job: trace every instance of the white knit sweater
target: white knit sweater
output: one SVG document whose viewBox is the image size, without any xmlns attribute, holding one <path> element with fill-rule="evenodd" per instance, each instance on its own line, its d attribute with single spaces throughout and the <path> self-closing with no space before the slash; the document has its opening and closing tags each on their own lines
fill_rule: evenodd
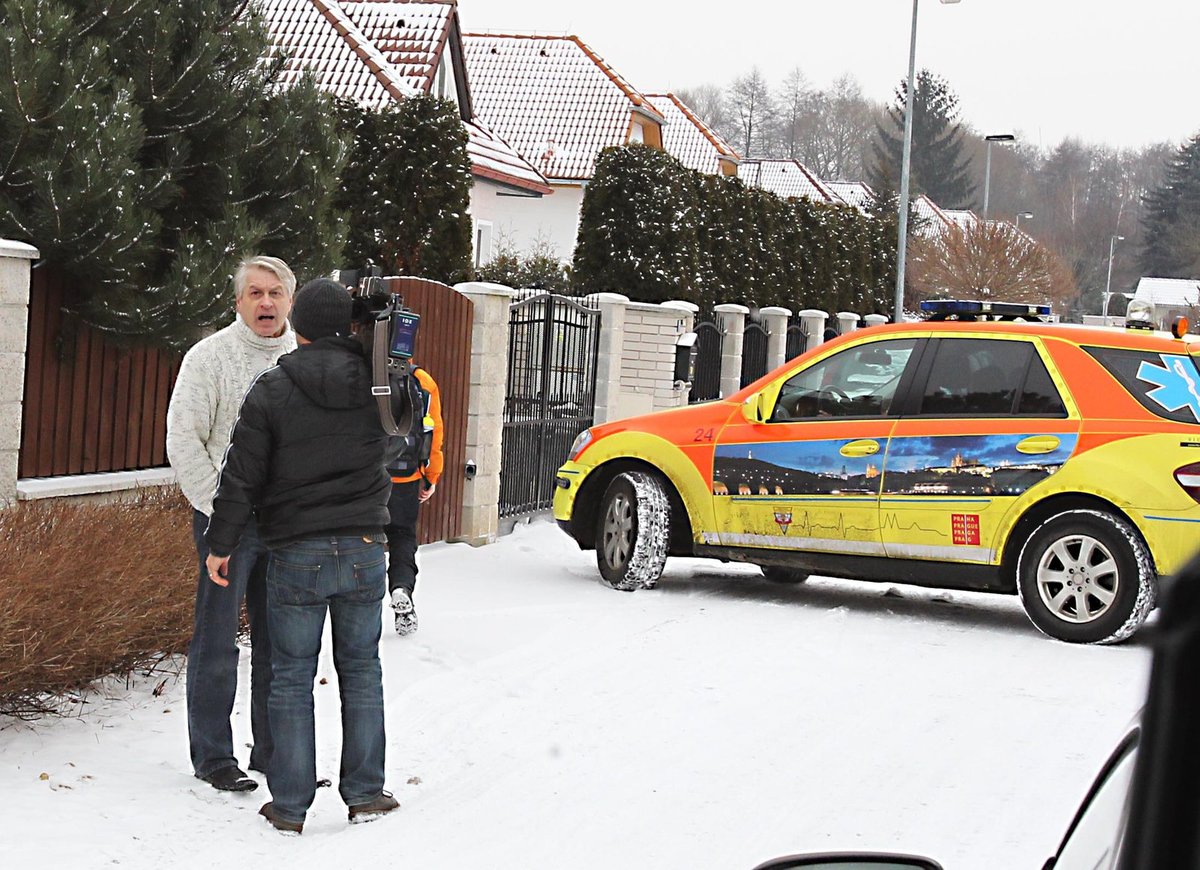
<svg viewBox="0 0 1200 870">
<path fill-rule="evenodd" d="M 220 468 L 242 400 L 254 379 L 263 371 L 273 366 L 280 356 L 296 348 L 295 336 L 289 322 L 281 336 L 267 339 L 258 335 L 238 315 L 231 324 L 197 343 L 184 356 L 168 408 L 166 446 L 167 455 L 184 495 L 196 509 L 210 516 Z"/>
</svg>

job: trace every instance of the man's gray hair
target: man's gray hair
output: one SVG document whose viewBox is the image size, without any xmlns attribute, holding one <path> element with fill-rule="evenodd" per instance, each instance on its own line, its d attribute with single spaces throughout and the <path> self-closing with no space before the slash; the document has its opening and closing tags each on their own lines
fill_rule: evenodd
<svg viewBox="0 0 1200 870">
<path fill-rule="evenodd" d="M 259 268 L 273 273 L 281 282 L 288 297 L 293 297 L 296 287 L 296 279 L 294 274 L 285 262 L 278 258 L 267 256 L 254 256 L 245 259 L 239 263 L 234 276 L 235 297 L 240 300 L 246 286 L 248 269 Z"/>
</svg>

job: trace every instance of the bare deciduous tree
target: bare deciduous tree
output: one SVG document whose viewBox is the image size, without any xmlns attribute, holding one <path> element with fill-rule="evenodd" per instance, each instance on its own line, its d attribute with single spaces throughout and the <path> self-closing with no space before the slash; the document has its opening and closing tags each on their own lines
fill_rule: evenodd
<svg viewBox="0 0 1200 870">
<path fill-rule="evenodd" d="M 756 66 L 747 75 L 736 78 L 729 92 L 729 100 L 739 127 L 738 143 L 743 157 L 764 156 L 762 142 L 775 112 L 772 96 L 767 83 L 760 70 Z"/>
<path fill-rule="evenodd" d="M 1078 293 L 1072 273 L 1059 256 L 1006 221 L 979 221 L 964 229 L 954 225 L 941 233 L 914 241 L 908 265 L 909 287 L 907 304 L 915 305 L 922 299 L 943 296 L 958 298 L 998 299 L 1011 302 L 1050 303 L 1060 314 Z"/>
</svg>

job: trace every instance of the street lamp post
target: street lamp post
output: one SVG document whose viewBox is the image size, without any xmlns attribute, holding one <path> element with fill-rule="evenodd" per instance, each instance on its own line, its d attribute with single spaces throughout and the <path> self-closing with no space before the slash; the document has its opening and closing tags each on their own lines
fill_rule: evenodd
<svg viewBox="0 0 1200 870">
<path fill-rule="evenodd" d="M 983 204 L 983 218 L 985 222 L 988 218 L 989 206 L 991 150 L 992 142 L 1007 142 L 1015 140 L 1015 135 L 1007 133 L 1001 134 L 993 134 L 985 136 L 985 140 L 987 144 L 985 166 L 985 184 Z"/>
<path fill-rule="evenodd" d="M 1104 320 L 1104 324 L 1107 325 L 1107 321 L 1111 290 L 1111 280 L 1113 261 L 1115 249 L 1115 242 L 1119 240 L 1124 240 L 1124 237 L 1120 235 L 1113 235 L 1110 239 L 1110 251 L 1105 292 L 1103 301 L 1102 316 Z"/>
<path fill-rule="evenodd" d="M 1022 218 L 1028 220 L 1034 217 L 1033 213 L 1029 211 L 1025 211 L 1016 213 L 1016 228 L 1019 232 L 1020 226 L 1020 222 Z"/>
<path fill-rule="evenodd" d="M 905 111 L 905 115 L 899 200 L 899 215 L 897 261 L 897 276 L 894 297 L 894 322 L 903 322 L 903 303 L 908 220 L 909 185 L 915 78 L 915 58 L 919 0 L 913 0 L 913 5 Z M 944 5 L 957 4 L 961 0 L 939 0 Z"/>
</svg>

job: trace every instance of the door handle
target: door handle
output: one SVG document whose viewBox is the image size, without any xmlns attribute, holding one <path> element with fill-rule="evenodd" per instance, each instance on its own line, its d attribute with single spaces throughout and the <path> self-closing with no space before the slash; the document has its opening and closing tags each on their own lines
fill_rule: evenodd
<svg viewBox="0 0 1200 870">
<path fill-rule="evenodd" d="M 1015 447 L 1018 452 L 1024 454 L 1043 454 L 1052 452 L 1058 448 L 1061 442 L 1059 436 L 1049 435 L 1034 435 L 1021 440 Z"/>
<path fill-rule="evenodd" d="M 842 456 L 849 457 L 857 457 L 870 456 L 876 454 L 879 450 L 880 446 L 878 442 L 872 439 L 861 439 L 849 442 L 841 447 L 839 452 Z"/>
</svg>

